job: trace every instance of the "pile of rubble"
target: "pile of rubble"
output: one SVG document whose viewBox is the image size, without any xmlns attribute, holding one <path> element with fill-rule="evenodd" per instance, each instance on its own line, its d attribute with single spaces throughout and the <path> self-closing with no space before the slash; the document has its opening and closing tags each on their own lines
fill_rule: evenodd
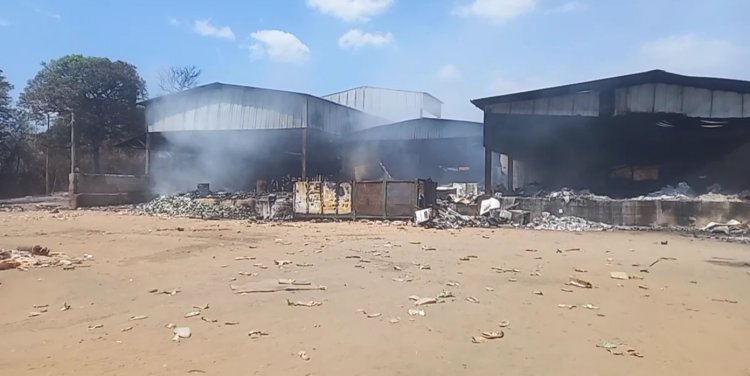
<svg viewBox="0 0 750 376">
<path fill-rule="evenodd" d="M 493 197 L 481 201 L 479 208 L 479 215 L 468 215 L 460 213 L 456 208 L 456 204 L 463 204 L 463 202 L 454 202 L 437 199 L 437 206 L 434 210 L 430 209 L 426 209 L 417 213 L 417 223 L 429 228 L 444 229 L 456 229 L 464 227 L 478 227 L 482 228 L 495 227 L 504 224 L 511 224 L 523 225 L 528 219 L 528 212 L 504 207 L 498 198 Z"/>
<path fill-rule="evenodd" d="M 489 227 L 496 226 L 500 223 L 488 216 L 473 216 L 461 214 L 447 201 L 439 200 L 436 209 L 426 209 L 423 211 L 427 218 L 423 220 L 418 219 L 417 223 L 427 228 L 444 229 L 457 229 L 465 227 Z"/>
<path fill-rule="evenodd" d="M 291 220 L 293 217 L 293 201 L 292 196 L 287 195 L 276 197 L 274 202 L 271 207 L 270 212 L 266 219 L 275 220 Z"/>
<path fill-rule="evenodd" d="M 151 215 L 159 215 L 207 219 L 244 219 L 255 218 L 257 214 L 255 210 L 240 206 L 228 206 L 205 203 L 188 195 L 176 195 L 174 196 L 160 196 L 144 204 L 139 205 L 137 209 L 141 212 Z"/>
<path fill-rule="evenodd" d="M 137 211 L 143 213 L 151 215 L 182 217 L 205 219 L 233 219 L 238 220 L 253 219 L 289 220 L 293 217 L 293 201 L 291 195 L 287 193 L 272 194 L 236 193 L 212 193 L 205 196 L 194 192 L 184 194 L 167 196 L 160 196 L 147 203 L 137 206 Z"/>
<path fill-rule="evenodd" d="M 638 199 L 645 200 L 684 200 L 696 198 L 696 192 L 685 182 L 681 182 L 674 186 L 668 185 L 660 189 L 645 196 L 638 197 Z"/>
<path fill-rule="evenodd" d="M 707 233 L 714 234 L 721 234 L 732 237 L 746 237 L 750 235 L 750 226 L 739 221 L 733 219 L 725 223 L 711 222 L 701 228 L 700 231 Z"/>
<path fill-rule="evenodd" d="M 84 262 L 93 259 L 93 256 L 86 254 L 81 258 L 77 258 L 71 257 L 61 252 L 51 252 L 48 248 L 37 245 L 32 247 L 19 247 L 14 250 L 0 249 L 0 271 L 4 270 L 15 269 L 25 271 L 33 267 L 61 267 L 66 270 L 74 269 L 77 267 L 82 267 Z"/>
<path fill-rule="evenodd" d="M 572 189 L 564 188 L 559 191 L 554 191 L 549 193 L 546 197 L 552 200 L 562 200 L 567 204 L 572 201 L 583 200 L 611 200 L 611 197 L 607 196 L 593 194 L 588 190 L 581 190 L 577 191 Z"/>
<path fill-rule="evenodd" d="M 612 226 L 599 222 L 589 221 L 583 218 L 572 216 L 563 216 L 559 217 L 547 212 L 543 212 L 540 216 L 533 218 L 530 223 L 526 225 L 529 228 L 537 230 L 570 231 L 576 232 L 585 231 L 600 231 L 612 229 Z"/>
</svg>

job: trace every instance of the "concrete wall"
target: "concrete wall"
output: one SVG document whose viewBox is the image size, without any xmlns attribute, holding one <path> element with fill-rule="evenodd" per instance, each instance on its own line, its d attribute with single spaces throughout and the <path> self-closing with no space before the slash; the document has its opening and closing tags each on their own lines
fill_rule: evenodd
<svg viewBox="0 0 750 376">
<path fill-rule="evenodd" d="M 70 208 L 118 205 L 131 204 L 145 202 L 150 198 L 149 181 L 148 176 L 134 175 L 93 174 L 78 173 L 74 174 L 70 174 L 69 197 Z"/>
<path fill-rule="evenodd" d="M 662 226 L 667 225 L 688 226 L 692 225 L 703 226 L 710 222 L 724 222 L 734 219 L 744 222 L 750 221 L 750 202 L 698 201 L 656 200 L 588 200 L 572 201 L 567 204 L 560 200 L 553 200 L 538 198 L 503 197 L 504 208 L 510 206 L 513 202 L 518 203 L 517 209 L 530 211 L 532 218 L 539 215 L 544 211 L 557 215 L 575 216 L 612 225 L 633 226 Z"/>
</svg>

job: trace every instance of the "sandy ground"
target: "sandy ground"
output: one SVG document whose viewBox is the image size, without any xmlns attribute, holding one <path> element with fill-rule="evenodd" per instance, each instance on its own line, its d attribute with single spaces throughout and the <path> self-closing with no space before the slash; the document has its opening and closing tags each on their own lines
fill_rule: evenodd
<svg viewBox="0 0 750 376">
<path fill-rule="evenodd" d="M 508 229 L 445 231 L 362 223 L 324 223 L 250 224 L 246 222 L 156 218 L 115 213 L 62 211 L 57 214 L 38 212 L 0 213 L 0 249 L 38 243 L 74 256 L 93 254 L 92 267 L 73 270 L 43 269 L 0 271 L 0 375 L 163 375 L 198 374 L 221 375 L 423 375 L 432 374 L 591 375 L 688 374 L 750 375 L 750 288 L 750 268 L 708 261 L 750 261 L 750 248 L 744 245 L 689 238 L 675 234 L 617 232 L 581 234 Z M 229 287 L 259 280 L 275 284 L 279 278 L 305 280 L 328 287 L 325 291 L 280 292 L 237 295 Z M 406 312 L 415 306 L 408 296 L 435 297 L 445 288 L 456 295 L 441 303 L 423 306 L 426 316 L 411 316 Z M 643 357 L 613 355 L 596 345 L 606 341 L 622 343 L 616 350 L 636 349 Z M 191 327 L 192 337 L 175 344 L 168 323 Z M 477 344 L 471 341 L 483 331 L 504 331 L 505 337 Z M 565 285 L 572 274 L 593 283 L 593 290 Z M 612 270 L 641 275 L 644 279 L 618 280 L 609 277 Z M 323 302 L 317 307 L 288 307 L 286 300 Z M 49 311 L 37 317 L 27 316 L 39 304 L 49 304 Z M 182 317 L 204 303 L 210 305 L 199 317 Z M 149 293 L 150 289 L 181 290 L 176 296 Z M 254 339 L 246 334 L 253 329 L 269 333 Z M 288 258 L 293 264 L 278 268 L 273 261 Z M 649 265 L 661 256 L 677 258 Z M 146 320 L 128 321 L 134 315 L 147 315 Z M 574 309 L 558 308 L 559 304 L 578 305 Z M 520 270 L 501 273 L 491 267 Z M 66 312 L 58 309 L 66 302 L 72 307 Z M 506 329 L 498 326 L 504 319 L 511 323 Z M 310 360 L 300 359 L 298 352 L 305 351 Z M 584 308 L 585 303 L 596 305 L 598 310 Z M 235 260 L 247 255 L 255 260 Z M 446 286 L 452 280 L 461 286 Z"/>
</svg>

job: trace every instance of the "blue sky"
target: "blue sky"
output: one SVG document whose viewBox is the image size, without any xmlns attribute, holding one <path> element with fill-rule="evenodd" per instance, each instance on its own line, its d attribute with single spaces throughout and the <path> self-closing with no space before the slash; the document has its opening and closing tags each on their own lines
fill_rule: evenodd
<svg viewBox="0 0 750 376">
<path fill-rule="evenodd" d="M 147 83 L 152 97 L 160 94 L 157 82 L 159 72 L 171 65 L 196 65 L 203 69 L 202 84 L 216 81 L 322 94 L 364 85 L 428 91 L 444 101 L 444 117 L 480 120 L 482 114 L 467 101 L 473 98 L 659 68 L 686 74 L 750 79 L 750 26 L 746 23 L 750 8 L 749 0 L 305 0 L 168 1 L 140 0 L 118 1 L 85 0 L 51 1 L 1 0 L 0 5 L 0 67 L 19 92 L 38 70 L 40 62 L 72 53 L 121 59 L 136 65 Z"/>
</svg>

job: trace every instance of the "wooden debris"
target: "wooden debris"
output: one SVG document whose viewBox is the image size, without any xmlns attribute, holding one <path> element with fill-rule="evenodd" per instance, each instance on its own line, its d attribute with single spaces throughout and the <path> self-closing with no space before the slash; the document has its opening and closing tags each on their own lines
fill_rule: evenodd
<svg viewBox="0 0 750 376">
<path fill-rule="evenodd" d="M 569 285 L 581 288 L 592 288 L 593 286 L 591 282 L 577 278 L 570 277 L 568 284 Z"/>
<path fill-rule="evenodd" d="M 315 301 L 292 301 L 288 299 L 287 300 L 287 305 L 290 306 L 295 306 L 310 307 L 321 306 L 323 302 Z"/>
<path fill-rule="evenodd" d="M 472 296 L 470 296 L 466 298 L 466 302 L 467 301 L 471 303 L 480 303 L 480 301 L 476 298 Z"/>
<path fill-rule="evenodd" d="M 672 257 L 660 257 L 650 264 L 649 267 L 653 267 L 656 264 L 663 260 L 666 261 L 672 261 L 677 260 L 676 258 Z M 663 242 L 662 244 L 667 244 Z"/>
</svg>

